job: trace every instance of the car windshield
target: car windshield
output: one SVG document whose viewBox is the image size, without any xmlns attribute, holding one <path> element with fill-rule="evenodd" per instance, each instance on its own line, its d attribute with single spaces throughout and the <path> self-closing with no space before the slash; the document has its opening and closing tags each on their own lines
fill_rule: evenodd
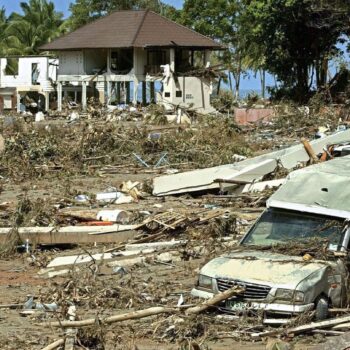
<svg viewBox="0 0 350 350">
<path fill-rule="evenodd" d="M 301 243 L 309 241 L 312 239 L 321 239 L 329 241 L 328 249 L 334 251 L 340 248 L 341 243 L 344 219 L 329 217 L 298 212 L 286 211 L 274 209 L 266 210 L 257 222 L 252 228 L 242 242 L 243 245 L 268 246 L 278 244 L 284 244 L 290 242 Z"/>
</svg>

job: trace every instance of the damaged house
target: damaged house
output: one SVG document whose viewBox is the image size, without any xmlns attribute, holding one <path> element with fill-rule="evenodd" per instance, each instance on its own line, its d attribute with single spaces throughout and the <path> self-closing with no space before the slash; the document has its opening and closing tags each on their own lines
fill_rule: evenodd
<svg viewBox="0 0 350 350">
<path fill-rule="evenodd" d="M 211 86 L 212 82 L 210 78 L 193 74 L 193 71 L 210 66 L 210 55 L 213 50 L 221 50 L 222 46 L 211 39 L 167 19 L 151 11 L 142 10 L 138 11 L 117 11 L 82 27 L 75 31 L 41 47 L 42 51 L 56 52 L 60 62 L 57 80 L 58 104 L 58 110 L 62 110 L 62 103 L 63 97 L 81 101 L 82 107 L 86 108 L 88 96 L 98 97 L 102 103 L 138 103 L 138 95 L 144 104 L 148 101 L 156 101 L 167 107 L 179 106 L 190 107 L 200 112 L 209 113 L 214 110 L 210 104 Z M 162 87 L 159 93 L 155 93 L 155 82 L 160 82 Z"/>
<path fill-rule="evenodd" d="M 49 110 L 49 105 L 50 93 L 54 91 L 54 83 L 56 80 L 58 61 L 48 56 L 12 56 L 10 57 L 0 57 L 0 111 L 5 110 L 13 110 L 17 109 L 17 113 L 21 111 L 21 103 L 26 95 L 31 97 L 40 104 L 41 109 Z"/>
</svg>

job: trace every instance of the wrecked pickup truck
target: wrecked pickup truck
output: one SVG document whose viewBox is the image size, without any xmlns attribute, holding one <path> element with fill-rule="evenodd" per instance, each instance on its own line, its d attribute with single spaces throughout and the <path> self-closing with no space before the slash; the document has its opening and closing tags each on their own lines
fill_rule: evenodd
<svg viewBox="0 0 350 350">
<path fill-rule="evenodd" d="M 348 221 L 350 217 L 350 155 L 292 172 L 285 183 L 271 196 L 267 203 L 267 208 L 253 226 L 245 235 L 236 249 L 210 261 L 201 269 L 197 283 L 191 294 L 198 297 L 208 298 L 235 285 L 243 286 L 245 290 L 242 295 L 227 300 L 220 308 L 224 311 L 240 314 L 250 312 L 263 312 L 265 324 L 281 324 L 290 321 L 292 317 L 314 309 L 316 319 L 320 320 L 328 317 L 329 307 L 343 307 L 348 304 L 347 294 L 348 282 L 348 270 L 347 266 L 350 262 L 349 246 L 350 228 Z"/>
</svg>

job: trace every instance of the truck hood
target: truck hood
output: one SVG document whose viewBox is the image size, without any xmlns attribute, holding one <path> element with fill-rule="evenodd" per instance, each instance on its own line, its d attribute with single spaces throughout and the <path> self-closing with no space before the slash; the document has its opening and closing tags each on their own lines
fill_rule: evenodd
<svg viewBox="0 0 350 350">
<path fill-rule="evenodd" d="M 228 255 L 223 256 L 213 259 L 202 268 L 201 274 L 214 278 L 225 278 L 255 283 L 282 288 L 297 288 L 302 281 L 315 272 L 321 272 L 327 269 L 331 264 L 327 262 L 319 260 L 315 260 L 311 262 L 306 262 L 300 257 L 288 256 L 269 252 L 255 251 L 246 251 L 242 252 L 233 252 Z"/>
</svg>

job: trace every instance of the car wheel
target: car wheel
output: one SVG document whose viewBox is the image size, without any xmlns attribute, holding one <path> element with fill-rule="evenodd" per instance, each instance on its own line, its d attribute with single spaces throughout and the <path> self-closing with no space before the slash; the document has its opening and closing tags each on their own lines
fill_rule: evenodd
<svg viewBox="0 0 350 350">
<path fill-rule="evenodd" d="M 329 307 L 327 299 L 325 297 L 321 297 L 317 300 L 315 310 L 315 316 L 316 320 L 324 320 L 328 318 L 329 312 Z"/>
</svg>

